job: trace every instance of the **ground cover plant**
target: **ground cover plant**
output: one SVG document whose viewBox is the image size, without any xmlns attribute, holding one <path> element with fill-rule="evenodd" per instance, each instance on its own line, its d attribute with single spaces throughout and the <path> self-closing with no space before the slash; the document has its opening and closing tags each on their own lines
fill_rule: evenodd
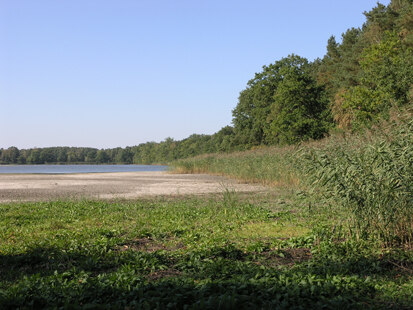
<svg viewBox="0 0 413 310">
<path fill-rule="evenodd" d="M 328 214 L 331 218 L 326 222 L 317 220 L 313 226 L 313 235 L 319 246 L 312 248 L 311 254 L 318 253 L 318 263 L 324 266 L 317 270 L 324 270 L 325 264 L 338 270 L 359 273 L 361 265 L 374 263 L 368 268 L 372 274 L 379 273 L 384 259 L 388 266 L 393 265 L 401 271 L 395 276 L 406 277 L 405 287 L 407 295 L 413 296 L 412 279 L 413 193 L 413 161 L 413 124 L 411 112 L 404 110 L 398 112 L 387 122 L 358 134 L 340 133 L 323 140 L 306 143 L 299 146 L 275 147 L 260 148 L 252 151 L 229 154 L 211 154 L 175 162 L 178 171 L 216 173 L 237 178 L 242 181 L 255 182 L 272 185 L 290 192 L 290 201 L 294 201 L 301 206 L 301 210 L 307 208 L 308 214 Z M 394 295 L 390 299 L 397 304 L 398 298 Z M 370 269 L 375 264 L 381 267 L 377 270 Z M 384 308 L 393 306 L 385 303 Z"/>
<path fill-rule="evenodd" d="M 379 243 L 337 239 L 337 234 L 331 231 L 330 224 L 340 218 L 339 213 L 332 217 L 327 211 L 308 209 L 308 201 L 298 200 L 290 191 L 246 196 L 227 190 L 220 196 L 130 201 L 64 201 L 33 203 L 0 204 L 0 309 L 40 309 L 44 308 L 67 309 L 167 309 L 229 309 L 234 308 L 301 309 L 410 308 L 413 285 L 411 270 L 413 258 L 407 251 L 385 249 Z"/>
</svg>

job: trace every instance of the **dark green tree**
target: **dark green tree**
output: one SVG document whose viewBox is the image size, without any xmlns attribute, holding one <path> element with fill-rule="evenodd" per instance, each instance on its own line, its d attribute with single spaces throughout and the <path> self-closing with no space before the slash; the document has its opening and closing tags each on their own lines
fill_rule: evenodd
<svg viewBox="0 0 413 310">
<path fill-rule="evenodd" d="M 40 154 L 40 163 L 55 163 L 56 161 L 56 157 L 54 152 L 55 148 L 43 148 L 45 149 L 41 149 Z"/>
<path fill-rule="evenodd" d="M 105 150 L 99 150 L 98 152 L 97 150 L 96 158 L 96 162 L 101 164 L 108 163 L 109 161 L 109 157 L 106 152 Z"/>
<path fill-rule="evenodd" d="M 296 55 L 291 55 L 263 68 L 263 72 L 256 74 L 254 79 L 248 82 L 247 89 L 241 93 L 237 107 L 233 111 L 236 142 L 250 146 L 261 144 L 292 143 L 310 138 L 314 139 L 321 138 L 328 130 L 329 117 L 327 100 L 324 94 L 324 88 L 316 85 L 314 75 L 311 71 L 312 67 L 306 59 Z"/>
<path fill-rule="evenodd" d="M 57 162 L 63 163 L 67 162 L 67 148 L 59 148 L 58 152 L 57 153 Z"/>
<path fill-rule="evenodd" d="M 20 153 L 19 149 L 16 147 L 12 146 L 7 149 L 2 151 L 0 161 L 7 164 L 14 164 L 18 163 L 18 160 Z"/>
<path fill-rule="evenodd" d="M 88 163 L 96 163 L 97 150 L 93 149 L 92 149 L 88 151 L 86 157 L 85 156 L 85 161 Z"/>
<path fill-rule="evenodd" d="M 41 163 L 40 158 L 40 150 L 38 149 L 32 149 L 27 159 L 27 163 L 32 164 L 39 164 Z"/>
<path fill-rule="evenodd" d="M 328 131 L 331 124 L 328 107 L 328 101 L 325 95 L 324 88 L 316 84 L 308 69 L 308 62 L 306 59 L 293 55 L 284 59 L 284 64 L 278 73 L 283 77 L 276 89 L 271 107 L 271 112 L 267 119 L 270 124 L 266 137 L 271 144 L 287 144 L 296 143 L 303 140 L 322 138 Z"/>
</svg>

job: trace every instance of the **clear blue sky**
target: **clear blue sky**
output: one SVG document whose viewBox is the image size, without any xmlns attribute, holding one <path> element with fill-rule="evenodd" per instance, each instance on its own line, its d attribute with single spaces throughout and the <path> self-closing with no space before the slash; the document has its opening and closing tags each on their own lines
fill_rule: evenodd
<svg viewBox="0 0 413 310">
<path fill-rule="evenodd" d="M 315 0 L 278 1 L 274 0 L 214 0 L 210 1 L 134 0 L 73 0 L 67 1 L 45 0 L 0 0 L 0 147 L 16 146 L 20 148 L 55 146 L 88 146 L 102 148 L 133 145 L 149 141 L 160 141 L 167 137 L 182 139 L 193 133 L 210 134 L 231 123 L 232 109 L 236 106 L 239 93 L 262 67 L 292 53 L 312 59 L 325 55 L 327 39 L 334 34 L 338 40 L 347 28 L 361 26 L 365 19 L 362 13 L 376 5 L 376 0 L 351 0 L 347 1 Z"/>
</svg>

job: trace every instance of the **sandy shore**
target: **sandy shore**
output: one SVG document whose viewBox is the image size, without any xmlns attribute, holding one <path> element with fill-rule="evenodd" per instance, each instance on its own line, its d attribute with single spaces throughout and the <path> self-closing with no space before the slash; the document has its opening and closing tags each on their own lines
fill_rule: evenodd
<svg viewBox="0 0 413 310">
<path fill-rule="evenodd" d="M 120 173 L 101 173 L 77 174 L 0 174 L 0 202 L 23 201 L 37 201 L 73 198 L 99 198 L 103 199 L 124 198 L 131 199 L 140 197 L 168 195 L 173 196 L 192 194 L 192 195 L 222 192 L 227 189 L 239 192 L 250 192 L 265 191 L 264 187 L 258 185 L 240 184 L 235 181 L 222 177 L 206 175 L 170 174 L 163 172 L 124 172 Z"/>
</svg>

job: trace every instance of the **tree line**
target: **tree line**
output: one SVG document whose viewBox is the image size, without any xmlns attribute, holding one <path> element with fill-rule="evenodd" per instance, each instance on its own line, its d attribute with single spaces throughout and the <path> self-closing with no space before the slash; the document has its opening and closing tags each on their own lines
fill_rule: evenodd
<svg viewBox="0 0 413 310">
<path fill-rule="evenodd" d="M 392 0 L 388 6 L 379 4 L 368 12 L 364 12 L 366 20 L 362 27 L 349 29 L 343 33 L 339 43 L 333 35 L 328 39 L 325 56 L 311 62 L 297 55 L 290 55 L 263 67 L 247 84 L 246 88 L 240 92 L 237 105 L 232 112 L 233 117 L 232 126 L 226 126 L 213 135 L 202 135 L 194 134 L 178 142 L 169 137 L 160 143 L 148 142 L 133 147 L 105 149 L 62 147 L 27 149 L 20 150 L 15 147 L 0 150 L 0 163 L 5 164 L 82 163 L 111 163 L 140 164 L 167 163 L 175 160 L 212 152 L 228 152 L 248 149 L 254 146 L 292 144 L 311 139 L 320 139 L 333 130 L 358 130 L 387 117 L 391 108 L 413 105 L 413 0 Z"/>
<path fill-rule="evenodd" d="M 118 148 L 99 149 L 84 147 L 55 147 L 24 149 L 19 149 L 15 147 L 11 147 L 7 149 L 0 149 L 0 164 L 103 164 L 165 164 L 181 158 L 185 158 L 195 156 L 203 153 L 222 152 L 227 152 L 232 149 L 229 137 L 233 131 L 232 127 L 228 126 L 223 128 L 214 135 L 202 135 L 194 134 L 187 138 L 179 141 L 169 138 L 159 143 L 153 142 L 143 143 L 137 146 Z"/>
<path fill-rule="evenodd" d="M 361 28 L 352 28 L 343 33 L 340 44 L 333 35 L 327 42 L 327 53 L 323 58 L 310 62 L 305 58 L 295 55 L 291 55 L 266 66 L 249 81 L 246 87 L 240 94 L 237 106 L 233 111 L 234 137 L 234 144 L 249 148 L 256 145 L 291 144 L 310 139 L 320 139 L 333 130 L 358 130 L 366 126 L 370 126 L 380 119 L 388 117 L 391 108 L 411 105 L 413 97 L 413 0 L 392 0 L 388 7 L 378 3 L 370 12 L 364 12 L 366 21 Z"/>
</svg>

